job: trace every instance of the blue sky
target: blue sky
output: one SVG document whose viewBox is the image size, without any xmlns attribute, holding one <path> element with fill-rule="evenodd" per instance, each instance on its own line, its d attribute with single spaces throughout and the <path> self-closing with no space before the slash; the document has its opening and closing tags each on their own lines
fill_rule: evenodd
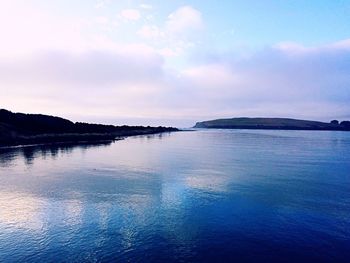
<svg viewBox="0 0 350 263">
<path fill-rule="evenodd" d="M 28 1 L 0 1 L 0 31 L 2 35 L 0 45 L 0 106 L 14 111 L 37 112 L 63 116 L 74 120 L 95 121 L 119 124 L 162 124 L 182 126 L 189 126 L 198 120 L 222 117 L 249 116 L 275 116 L 325 120 L 350 118 L 350 26 L 350 1 L 256 1 L 151 1 L 94 0 Z"/>
</svg>

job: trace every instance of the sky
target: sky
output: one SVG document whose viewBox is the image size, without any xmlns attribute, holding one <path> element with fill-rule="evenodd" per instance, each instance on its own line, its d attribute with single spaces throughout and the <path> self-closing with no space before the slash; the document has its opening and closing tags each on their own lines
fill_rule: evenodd
<svg viewBox="0 0 350 263">
<path fill-rule="evenodd" d="M 148 125 L 164 125 L 182 127 L 192 127 L 196 121 L 232 117 L 285 117 L 326 121 L 350 119 L 350 0 L 283 0 L 210 1 L 206 0 L 162 0 L 58 0 L 0 0 L 0 107 L 16 112 L 39 113 L 61 116 L 72 120 L 113 124 Z"/>
</svg>

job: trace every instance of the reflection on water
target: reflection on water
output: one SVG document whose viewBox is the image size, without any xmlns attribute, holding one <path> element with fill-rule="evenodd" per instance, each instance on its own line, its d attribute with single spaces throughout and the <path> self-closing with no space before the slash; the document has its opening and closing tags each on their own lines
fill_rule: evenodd
<svg viewBox="0 0 350 263">
<path fill-rule="evenodd" d="M 190 188 L 214 192 L 223 192 L 227 191 L 228 186 L 232 181 L 232 176 L 229 178 L 226 173 L 216 171 L 214 170 L 192 170 L 189 172 L 189 176 L 185 178 L 185 182 L 188 187 Z"/>
<path fill-rule="evenodd" d="M 18 156 L 22 156 L 25 161 L 27 165 L 33 164 L 34 159 L 39 157 L 44 158 L 50 157 L 54 159 L 61 154 L 71 154 L 74 148 L 78 148 L 84 151 L 90 148 L 96 147 L 109 146 L 112 142 L 107 141 L 105 142 L 101 142 L 79 143 L 80 144 L 74 143 L 65 143 L 41 145 L 32 145 L 20 147 L 0 147 L 0 165 L 3 166 L 11 165 L 11 162 L 18 158 Z"/>
<path fill-rule="evenodd" d="M 43 227 L 43 221 L 41 217 L 42 209 L 46 205 L 44 201 L 37 198 L 28 194 L 2 191 L 0 195 L 0 202 L 1 212 L 0 223 L 9 226 L 14 226 L 18 228 L 27 228 L 34 231 L 41 230 Z"/>
<path fill-rule="evenodd" d="M 258 262 L 346 262 L 350 255 L 347 248 L 350 244 L 350 133 L 336 132 L 266 131 L 228 131 L 213 130 L 132 137 L 111 144 L 34 146 L 0 149 L 0 262 L 109 262 L 216 262 L 221 261 Z"/>
</svg>

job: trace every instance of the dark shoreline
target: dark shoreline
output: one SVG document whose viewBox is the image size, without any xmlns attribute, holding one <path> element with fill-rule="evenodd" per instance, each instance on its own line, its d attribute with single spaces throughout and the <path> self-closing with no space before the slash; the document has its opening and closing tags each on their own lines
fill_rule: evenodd
<svg viewBox="0 0 350 263">
<path fill-rule="evenodd" d="M 7 141 L 0 141 L 0 148 L 15 147 L 37 145 L 63 144 L 87 144 L 103 142 L 112 142 L 116 141 L 121 140 L 127 137 L 157 134 L 173 132 L 181 130 L 170 128 L 167 128 L 159 130 L 138 131 L 128 132 L 109 134 L 50 134 L 41 134 L 33 136 L 20 136 Z"/>
<path fill-rule="evenodd" d="M 176 128 L 171 127 L 129 126 L 125 125 L 121 126 L 94 124 L 77 122 L 75 123 L 69 120 L 58 117 L 39 114 L 34 114 L 14 113 L 0 108 L 0 147 L 24 145 L 43 144 L 70 143 L 76 144 L 89 142 L 104 141 L 112 142 L 121 138 L 130 136 L 156 134 L 168 132 L 180 131 Z"/>
</svg>

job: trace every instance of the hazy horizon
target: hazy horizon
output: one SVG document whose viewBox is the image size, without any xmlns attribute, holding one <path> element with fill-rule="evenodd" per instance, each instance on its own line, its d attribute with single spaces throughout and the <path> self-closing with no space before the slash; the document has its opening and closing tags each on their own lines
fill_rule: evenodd
<svg viewBox="0 0 350 263">
<path fill-rule="evenodd" d="M 164 125 L 182 127 L 190 127 L 198 121 L 220 118 L 243 117 L 282 117 L 323 121 L 328 122 L 333 119 L 344 120 L 350 119 L 350 10 L 350 1 L 243 1 L 223 1 L 216 3 L 209 1 L 123 1 L 103 0 L 47 1 L 39 0 L 27 1 L 16 0 L 12 1 L 0 1 L 0 30 L 2 37 L 0 44 L 0 107 L 16 112 L 39 113 L 58 116 L 78 121 L 114 124 Z"/>
</svg>

